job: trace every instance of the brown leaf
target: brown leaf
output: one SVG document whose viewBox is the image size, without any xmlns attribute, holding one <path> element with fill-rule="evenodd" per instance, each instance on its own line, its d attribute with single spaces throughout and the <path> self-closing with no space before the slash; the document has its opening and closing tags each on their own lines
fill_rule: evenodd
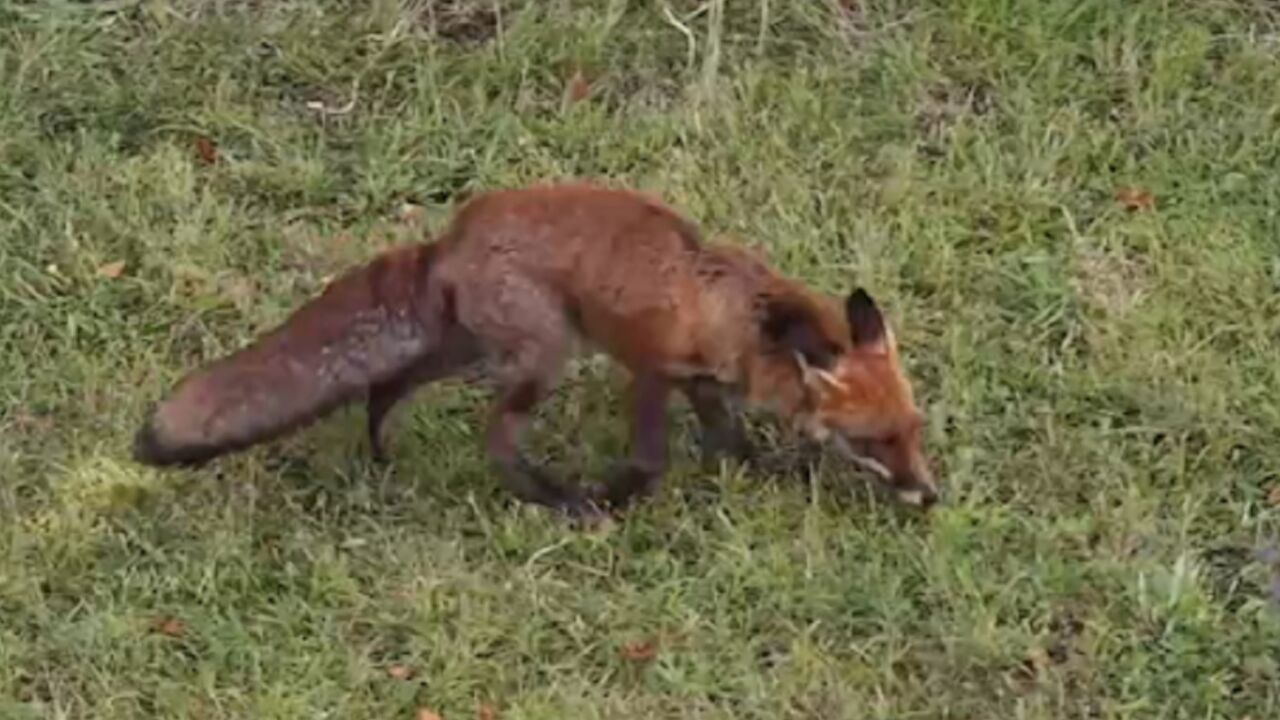
<svg viewBox="0 0 1280 720">
<path fill-rule="evenodd" d="M 218 162 L 219 158 L 219 153 L 216 143 L 212 140 L 204 136 L 196 137 L 194 145 L 196 154 L 200 161 L 207 165 L 212 165 Z"/>
<path fill-rule="evenodd" d="M 1155 206 L 1155 199 L 1152 193 L 1146 189 L 1135 187 L 1121 187 L 1116 192 L 1115 198 L 1127 211 L 1146 211 L 1153 210 Z"/>
<path fill-rule="evenodd" d="M 496 707 L 489 703 L 482 703 L 478 706 L 477 713 L 477 720 L 498 720 L 499 715 Z"/>
<path fill-rule="evenodd" d="M 427 708 L 419 708 L 416 715 L 416 720 L 443 720 L 439 714 Z"/>
<path fill-rule="evenodd" d="M 567 97 L 570 105 L 584 100 L 589 97 L 591 90 L 590 83 L 588 82 L 580 68 L 576 68 L 573 74 L 570 78 L 567 84 Z"/>
<path fill-rule="evenodd" d="M 388 667 L 386 671 L 389 676 L 397 680 L 406 680 L 412 677 L 413 673 L 412 669 L 404 665 L 396 664 Z"/>
<path fill-rule="evenodd" d="M 632 642 L 623 646 L 620 654 L 626 660 L 636 662 L 648 662 L 655 658 L 657 653 L 657 647 L 656 642 L 651 639 L 642 641 Z"/>
<path fill-rule="evenodd" d="M 153 620 L 152 625 L 154 631 L 169 637 L 177 638 L 181 638 L 185 636 L 185 625 L 181 620 L 171 616 L 162 616 Z"/>
<path fill-rule="evenodd" d="M 1270 505 L 1274 507 L 1280 507 L 1280 483 L 1270 490 L 1267 496 L 1267 500 Z"/>
<path fill-rule="evenodd" d="M 122 260 L 107 263 L 97 268 L 96 273 L 97 276 L 109 279 L 115 279 L 120 277 L 123 273 L 126 266 L 126 262 Z"/>
</svg>

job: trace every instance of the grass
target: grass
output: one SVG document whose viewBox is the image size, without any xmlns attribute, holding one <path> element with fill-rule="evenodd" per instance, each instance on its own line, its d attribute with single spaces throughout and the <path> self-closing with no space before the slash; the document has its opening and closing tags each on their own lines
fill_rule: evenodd
<svg viewBox="0 0 1280 720">
<path fill-rule="evenodd" d="M 1106 0 L 519 2 L 126 1 L 77 4 L 61 0 L 0 6 L 0 718 L 413 718 L 424 707 L 449 718 L 1268 718 L 1280 715 L 1280 616 L 1275 560 L 1280 507 L 1280 18 L 1260 0 L 1129 2 Z M 601 178 L 657 191 L 714 233 L 763 247 L 784 270 L 834 292 L 865 283 L 891 313 L 931 420 L 929 444 L 946 481 L 947 503 L 926 520 L 885 505 L 831 466 L 781 477 L 743 466 L 702 474 L 690 450 L 688 413 L 678 408 L 677 465 L 663 493 L 606 535 L 580 535 L 542 512 L 514 506 L 485 467 L 478 437 L 486 393 L 456 384 L 429 388 L 395 420 L 391 470 L 367 464 L 359 408 L 346 411 L 286 441 L 189 473 L 153 473 L 128 461 L 128 442 L 146 407 L 182 372 L 270 327 L 338 270 L 441 225 L 456 197 L 476 190 L 570 176 Z M 595 473 L 624 447 L 616 376 L 587 364 L 541 413 L 537 445 L 570 472 Z M 201 162 L 199 137 L 216 142 L 217 163 Z M 581 71 L 590 93 L 574 102 L 574 72 Z"/>
</svg>

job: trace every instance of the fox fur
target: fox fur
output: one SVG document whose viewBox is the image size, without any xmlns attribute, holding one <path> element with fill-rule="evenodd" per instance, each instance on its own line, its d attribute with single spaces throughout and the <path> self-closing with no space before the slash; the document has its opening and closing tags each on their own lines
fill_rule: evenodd
<svg viewBox="0 0 1280 720">
<path fill-rule="evenodd" d="M 419 386 L 483 365 L 497 389 L 485 430 L 485 448 L 504 484 L 519 498 L 581 516 L 595 515 L 603 504 L 617 508 L 656 491 L 668 465 L 666 407 L 673 393 L 685 395 L 699 422 L 708 454 L 747 457 L 751 449 L 735 406 L 738 400 L 772 411 L 815 440 L 831 444 L 854 465 L 870 471 L 910 504 L 929 506 L 939 495 L 922 446 L 922 417 L 900 363 L 895 337 L 875 301 L 860 287 L 839 298 L 818 292 L 772 268 L 762 255 L 736 245 L 706 242 L 695 224 L 657 198 L 632 190 L 570 183 L 490 191 L 465 202 L 436 240 L 394 249 L 345 275 L 252 345 L 189 373 L 151 412 L 135 438 L 134 457 L 149 466 L 193 465 L 282 436 L 351 401 L 366 400 L 372 453 L 385 458 L 379 428 L 389 409 Z M 570 487 L 527 460 L 520 448 L 533 408 L 554 388 L 568 359 L 583 349 L 604 352 L 630 372 L 631 455 L 602 481 L 587 488 Z"/>
</svg>

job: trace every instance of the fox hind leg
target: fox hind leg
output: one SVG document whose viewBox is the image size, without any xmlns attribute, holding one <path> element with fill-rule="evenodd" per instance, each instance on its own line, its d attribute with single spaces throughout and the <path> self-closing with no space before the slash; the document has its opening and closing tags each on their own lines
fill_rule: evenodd
<svg viewBox="0 0 1280 720">
<path fill-rule="evenodd" d="M 411 370 L 403 373 L 389 380 L 370 387 L 367 403 L 367 431 L 371 455 L 374 462 L 380 465 L 385 464 L 389 461 L 382 438 L 381 429 L 386 417 L 396 404 L 411 394 L 417 386 L 439 378 L 446 373 L 422 373 Z"/>
<path fill-rule="evenodd" d="M 537 379 L 529 379 L 500 389 L 498 398 L 491 413 L 486 435 L 486 445 L 489 456 L 496 464 L 502 481 L 506 488 L 522 501 L 535 503 L 577 515 L 585 511 L 581 495 L 558 481 L 526 458 L 521 450 L 522 441 L 531 419 L 531 414 L 536 402 L 544 396 L 548 388 Z"/>
<path fill-rule="evenodd" d="M 370 387 L 367 403 L 367 431 L 371 456 L 374 462 L 380 465 L 386 464 L 389 460 L 382 437 L 381 429 L 386 417 L 396 404 L 411 394 L 418 386 L 441 378 L 449 373 L 443 371 L 432 373 L 420 373 L 411 371 Z"/>
<path fill-rule="evenodd" d="M 430 355 L 423 361 L 388 380 L 370 387 L 367 400 L 367 433 L 372 459 L 379 464 L 384 464 L 389 460 L 382 438 L 381 429 L 386 417 L 396 404 L 407 397 L 420 386 L 457 374 L 477 360 L 479 355 L 472 338 L 461 333 L 456 333 L 446 339 L 446 345 L 440 351 Z"/>
<path fill-rule="evenodd" d="M 559 510 L 579 519 L 594 520 L 599 514 L 583 492 L 554 478 L 526 458 L 521 447 L 535 406 L 555 385 L 568 355 L 572 330 L 563 314 L 552 301 L 532 287 L 512 287 L 512 281 L 507 280 L 504 288 L 487 290 L 486 297 L 520 297 L 520 303 L 499 303 L 492 307 L 477 307 L 469 320 L 473 333 L 485 339 L 486 353 L 494 361 L 494 374 L 498 385 L 497 396 L 490 414 L 486 431 L 486 450 L 505 487 L 519 499 Z"/>
</svg>

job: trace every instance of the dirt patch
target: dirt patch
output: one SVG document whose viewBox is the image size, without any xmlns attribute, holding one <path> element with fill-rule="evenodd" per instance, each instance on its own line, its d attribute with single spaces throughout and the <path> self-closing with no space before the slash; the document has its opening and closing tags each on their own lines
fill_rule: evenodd
<svg viewBox="0 0 1280 720">
<path fill-rule="evenodd" d="M 917 114 L 917 124 L 922 134 L 931 139 L 936 139 L 951 125 L 964 116 L 980 117 L 989 113 L 995 105 L 995 91 L 989 84 L 982 82 L 954 82 L 934 85 L 927 90 L 920 102 Z"/>
<path fill-rule="evenodd" d="M 1150 288 L 1149 266 L 1142 258 L 1134 257 L 1119 251 L 1095 247 L 1080 247 L 1073 257 L 1073 287 L 1080 298 L 1093 308 L 1109 315 L 1123 315 L 1141 303 Z"/>
<path fill-rule="evenodd" d="M 468 46 L 481 44 L 490 40 L 497 34 L 500 22 L 499 14 L 491 0 L 428 0 L 420 3 L 416 14 L 417 22 L 432 34 L 448 41 Z"/>
</svg>

